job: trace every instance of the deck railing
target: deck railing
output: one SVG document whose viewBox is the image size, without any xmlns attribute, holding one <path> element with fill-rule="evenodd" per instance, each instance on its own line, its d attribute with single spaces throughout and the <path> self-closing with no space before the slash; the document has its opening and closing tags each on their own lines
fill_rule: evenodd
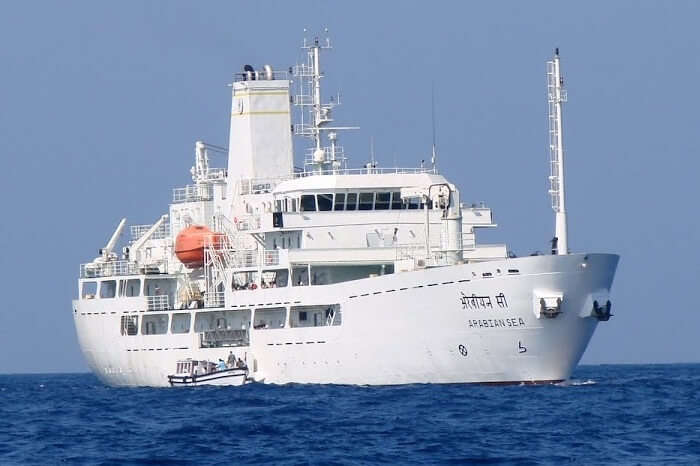
<svg viewBox="0 0 700 466">
<path fill-rule="evenodd" d="M 147 310 L 152 311 L 158 311 L 170 309 L 169 304 L 169 299 L 168 295 L 157 295 L 153 296 L 145 296 L 147 303 Z"/>
<path fill-rule="evenodd" d="M 274 266 L 280 264 L 280 251 L 276 249 L 272 250 L 264 250 L 264 266 Z"/>
<path fill-rule="evenodd" d="M 96 278 L 114 276 L 139 274 L 139 269 L 137 263 L 128 261 L 108 261 L 110 262 L 99 263 L 99 262 L 80 264 L 80 278 Z"/>
<path fill-rule="evenodd" d="M 193 202 L 200 201 L 207 201 L 213 199 L 213 187 L 210 185 L 205 184 L 201 185 L 190 185 L 180 188 L 173 188 L 173 203 Z"/>
<path fill-rule="evenodd" d="M 225 266 L 236 269 L 237 268 L 250 268 L 259 266 L 259 250 L 240 250 L 228 249 L 226 250 L 218 250 L 222 252 L 220 255 L 224 260 Z M 262 265 L 264 267 L 278 266 L 281 262 L 280 250 L 263 250 Z"/>
<path fill-rule="evenodd" d="M 132 243 L 142 237 L 153 225 L 151 223 L 146 225 L 134 225 L 130 226 L 131 240 Z M 156 230 L 151 237 L 151 239 L 160 239 L 165 238 L 169 235 L 170 227 L 169 223 L 163 222 Z"/>
<path fill-rule="evenodd" d="M 243 329 L 236 329 L 234 330 L 224 329 L 219 330 L 205 331 L 200 334 L 200 343 L 201 347 L 243 346 L 247 346 L 249 343 L 248 331 Z"/>
<path fill-rule="evenodd" d="M 80 279 L 93 278 L 97 278 L 128 275 L 153 274 L 163 274 L 168 273 L 167 261 L 163 260 L 156 261 L 146 264 L 142 264 L 130 261 L 122 260 L 116 261 L 85 263 L 80 265 Z"/>
<path fill-rule="evenodd" d="M 439 250 L 432 250 L 426 255 L 425 245 L 419 244 L 408 244 L 406 245 L 400 245 L 396 247 L 396 260 L 413 260 L 415 265 L 419 267 L 449 265 L 447 252 Z"/>
<path fill-rule="evenodd" d="M 261 224 L 261 220 L 259 215 L 246 215 L 248 216 L 234 217 L 234 224 L 238 231 L 244 231 L 255 230 L 259 229 Z"/>
<path fill-rule="evenodd" d="M 224 298 L 225 292 L 207 292 L 204 296 L 204 306 L 207 308 L 224 307 Z"/>
</svg>

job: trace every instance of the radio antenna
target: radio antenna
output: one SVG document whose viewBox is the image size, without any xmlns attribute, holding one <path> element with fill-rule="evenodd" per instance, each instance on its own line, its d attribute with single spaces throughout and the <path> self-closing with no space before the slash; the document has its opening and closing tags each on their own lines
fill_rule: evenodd
<svg viewBox="0 0 700 466">
<path fill-rule="evenodd" d="M 431 108 L 432 130 L 432 147 L 431 162 L 433 171 L 435 171 L 436 165 L 436 159 L 437 155 L 436 148 L 436 134 L 435 111 L 434 84 L 434 80 L 431 84 Z"/>
</svg>

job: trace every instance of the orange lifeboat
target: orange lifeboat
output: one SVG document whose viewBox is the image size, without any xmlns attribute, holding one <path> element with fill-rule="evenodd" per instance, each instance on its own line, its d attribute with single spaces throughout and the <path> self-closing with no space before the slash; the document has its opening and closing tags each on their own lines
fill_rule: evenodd
<svg viewBox="0 0 700 466">
<path fill-rule="evenodd" d="M 221 234 L 211 231 L 207 226 L 193 225 L 184 229 L 177 235 L 175 243 L 175 253 L 177 257 L 186 267 L 191 268 L 203 267 L 204 262 L 204 249 L 208 243 L 216 246 L 219 240 Z"/>
</svg>

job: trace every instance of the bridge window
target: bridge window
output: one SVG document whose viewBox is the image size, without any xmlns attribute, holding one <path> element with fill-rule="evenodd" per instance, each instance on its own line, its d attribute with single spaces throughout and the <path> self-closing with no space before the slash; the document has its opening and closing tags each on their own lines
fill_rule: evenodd
<svg viewBox="0 0 700 466">
<path fill-rule="evenodd" d="M 316 211 L 316 195 L 302 195 L 300 205 L 302 212 L 309 211 Z"/>
<path fill-rule="evenodd" d="M 408 199 L 408 204 L 407 208 L 411 210 L 419 209 L 421 205 L 420 199 L 416 197 Z"/>
<path fill-rule="evenodd" d="M 373 208 L 374 193 L 360 193 L 359 198 L 359 210 L 372 210 Z"/>
<path fill-rule="evenodd" d="M 400 192 L 393 192 L 392 194 L 391 207 L 392 210 L 399 210 L 406 207 L 406 206 L 402 201 L 400 194 Z"/>
<path fill-rule="evenodd" d="M 343 211 L 345 206 L 345 193 L 339 193 L 335 194 L 335 201 L 334 210 L 337 211 Z"/>
<path fill-rule="evenodd" d="M 347 196 L 346 210 L 351 211 L 352 211 L 356 210 L 357 202 L 357 193 L 348 193 Z"/>
<path fill-rule="evenodd" d="M 318 211 L 331 211 L 333 207 L 333 194 L 318 194 L 317 197 Z"/>
<path fill-rule="evenodd" d="M 375 210 L 388 210 L 390 207 L 390 199 L 391 193 L 387 192 L 376 192 Z"/>
<path fill-rule="evenodd" d="M 94 299 L 96 295 L 97 289 L 97 282 L 92 281 L 88 282 L 83 282 L 82 287 L 82 291 L 81 295 L 83 299 Z"/>
<path fill-rule="evenodd" d="M 178 334 L 189 333 L 191 324 L 191 317 L 189 313 L 176 313 L 172 315 L 171 330 L 172 334 Z"/>
<path fill-rule="evenodd" d="M 105 280 L 100 283 L 100 298 L 114 298 L 116 294 L 116 280 Z"/>
<path fill-rule="evenodd" d="M 141 281 L 140 279 L 130 279 L 126 280 L 122 280 L 120 283 L 120 296 L 135 297 L 140 295 Z"/>
</svg>

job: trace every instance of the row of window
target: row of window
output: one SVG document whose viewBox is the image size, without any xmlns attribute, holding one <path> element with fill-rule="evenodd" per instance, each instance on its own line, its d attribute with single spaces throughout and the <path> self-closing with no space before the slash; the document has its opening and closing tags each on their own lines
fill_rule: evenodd
<svg viewBox="0 0 700 466">
<path fill-rule="evenodd" d="M 114 298 L 118 295 L 120 297 L 136 297 L 141 296 L 142 279 L 126 279 L 122 280 L 103 280 L 99 282 L 99 291 L 98 288 L 98 282 L 92 281 L 86 281 L 82 283 L 81 296 L 84 299 L 92 299 L 98 296 L 102 299 Z M 151 296 L 163 294 L 168 290 L 165 289 L 167 284 L 162 280 L 156 279 L 144 279 L 144 296 Z"/>
<path fill-rule="evenodd" d="M 193 314 L 187 313 L 172 313 L 169 326 L 169 314 L 160 313 L 158 314 L 128 315 L 121 316 L 120 325 L 121 335 L 139 335 L 139 317 L 141 318 L 140 335 L 184 334 L 190 333 Z M 194 331 L 198 333 L 205 332 L 247 332 L 251 325 L 251 310 L 239 310 L 237 311 L 219 311 L 197 312 L 194 316 Z M 340 309 L 337 304 L 328 306 L 300 306 L 291 308 L 289 316 L 289 326 L 293 328 L 304 327 L 337 326 L 342 322 Z M 253 328 L 257 330 L 263 330 L 284 328 L 287 324 L 287 308 L 276 308 L 256 309 L 253 321 Z"/>
<path fill-rule="evenodd" d="M 399 192 L 360 192 L 358 193 L 340 193 L 310 194 L 302 195 L 298 204 L 300 212 L 327 211 L 383 210 L 421 209 L 425 206 L 419 198 L 402 199 Z M 283 212 L 297 212 L 297 199 L 283 199 L 276 201 L 276 210 Z M 428 208 L 432 209 L 432 203 L 428 202 Z"/>
</svg>

